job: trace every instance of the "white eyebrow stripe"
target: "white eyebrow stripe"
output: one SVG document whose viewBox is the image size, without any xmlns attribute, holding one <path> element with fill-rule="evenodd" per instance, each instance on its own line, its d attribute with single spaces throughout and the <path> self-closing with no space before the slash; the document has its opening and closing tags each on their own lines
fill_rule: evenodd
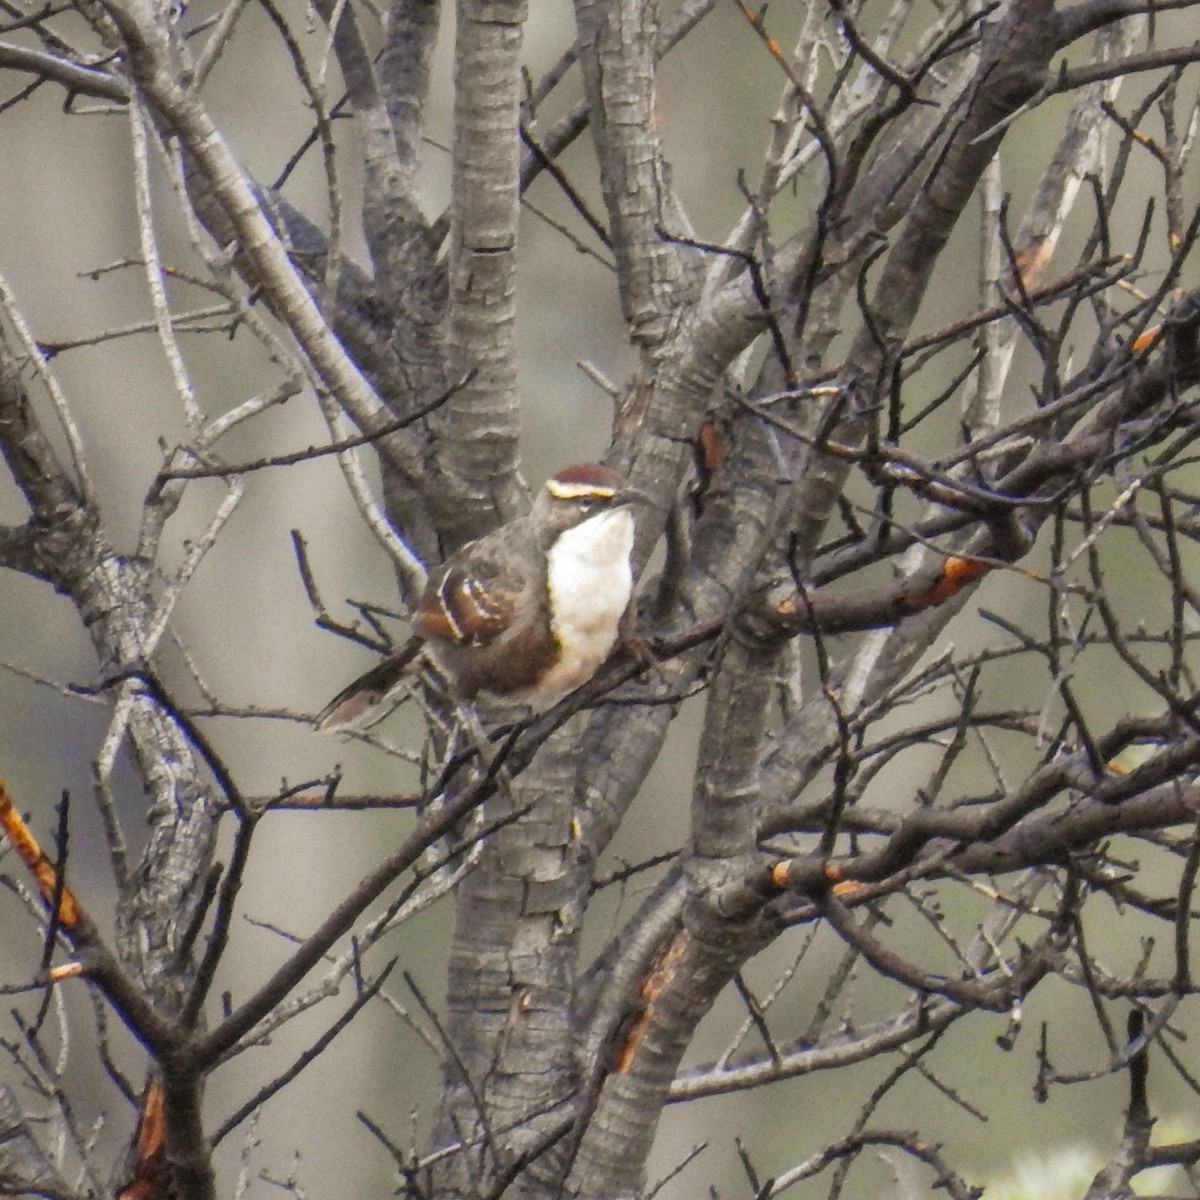
<svg viewBox="0 0 1200 1200">
<path fill-rule="evenodd" d="M 446 593 L 446 587 L 450 579 L 449 573 L 443 580 L 438 592 L 439 603 L 447 622 L 451 628 L 456 640 L 463 640 L 463 631 L 456 620 L 451 606 L 448 601 Z"/>
<path fill-rule="evenodd" d="M 552 479 L 545 486 L 552 496 L 558 499 L 577 499 L 589 496 L 604 499 L 612 499 L 615 495 L 615 488 L 586 483 L 564 482 Z"/>
</svg>

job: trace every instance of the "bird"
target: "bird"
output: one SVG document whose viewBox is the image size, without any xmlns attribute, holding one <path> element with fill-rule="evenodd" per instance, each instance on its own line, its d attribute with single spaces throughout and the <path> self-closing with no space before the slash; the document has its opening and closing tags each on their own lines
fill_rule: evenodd
<svg viewBox="0 0 1200 1200">
<path fill-rule="evenodd" d="M 317 730 L 332 731 L 364 723 L 427 654 L 457 702 L 472 705 L 478 695 L 544 709 L 590 680 L 632 629 L 634 597 L 632 554 L 635 529 L 632 507 L 649 499 L 615 471 L 598 463 L 579 463 L 560 470 L 540 489 L 530 512 L 461 547 L 432 572 L 412 617 L 412 637 L 398 650 L 342 690 L 314 719 Z"/>
</svg>

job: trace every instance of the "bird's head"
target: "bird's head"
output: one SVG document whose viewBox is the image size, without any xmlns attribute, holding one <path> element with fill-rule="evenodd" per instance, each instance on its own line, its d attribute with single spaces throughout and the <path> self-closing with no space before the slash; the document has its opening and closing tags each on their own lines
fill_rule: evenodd
<svg viewBox="0 0 1200 1200">
<path fill-rule="evenodd" d="M 553 541 L 561 533 L 600 515 L 613 512 L 630 504 L 647 501 L 647 497 L 628 485 L 623 476 L 602 464 L 584 463 L 565 467 L 547 481 L 534 503 L 533 514 L 536 525 L 545 531 L 548 540 Z"/>
</svg>

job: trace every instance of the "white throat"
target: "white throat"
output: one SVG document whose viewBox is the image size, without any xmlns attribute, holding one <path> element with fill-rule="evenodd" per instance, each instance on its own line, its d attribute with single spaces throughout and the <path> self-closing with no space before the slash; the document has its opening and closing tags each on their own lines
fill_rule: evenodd
<svg viewBox="0 0 1200 1200">
<path fill-rule="evenodd" d="M 633 516 L 626 506 L 594 516 L 560 535 L 548 553 L 548 584 L 553 630 L 561 648 L 560 660 L 539 683 L 541 692 L 562 695 L 586 683 L 610 655 L 619 637 L 621 619 L 629 605 L 633 589 L 631 558 L 634 532 Z"/>
</svg>

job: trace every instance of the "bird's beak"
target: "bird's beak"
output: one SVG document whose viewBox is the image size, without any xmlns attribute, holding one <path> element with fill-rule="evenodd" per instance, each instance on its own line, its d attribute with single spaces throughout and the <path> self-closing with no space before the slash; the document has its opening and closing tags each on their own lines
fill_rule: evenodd
<svg viewBox="0 0 1200 1200">
<path fill-rule="evenodd" d="M 655 500 L 650 494 L 631 485 L 627 485 L 620 488 L 614 499 L 618 505 L 645 505 L 649 507 L 657 507 Z"/>
</svg>

